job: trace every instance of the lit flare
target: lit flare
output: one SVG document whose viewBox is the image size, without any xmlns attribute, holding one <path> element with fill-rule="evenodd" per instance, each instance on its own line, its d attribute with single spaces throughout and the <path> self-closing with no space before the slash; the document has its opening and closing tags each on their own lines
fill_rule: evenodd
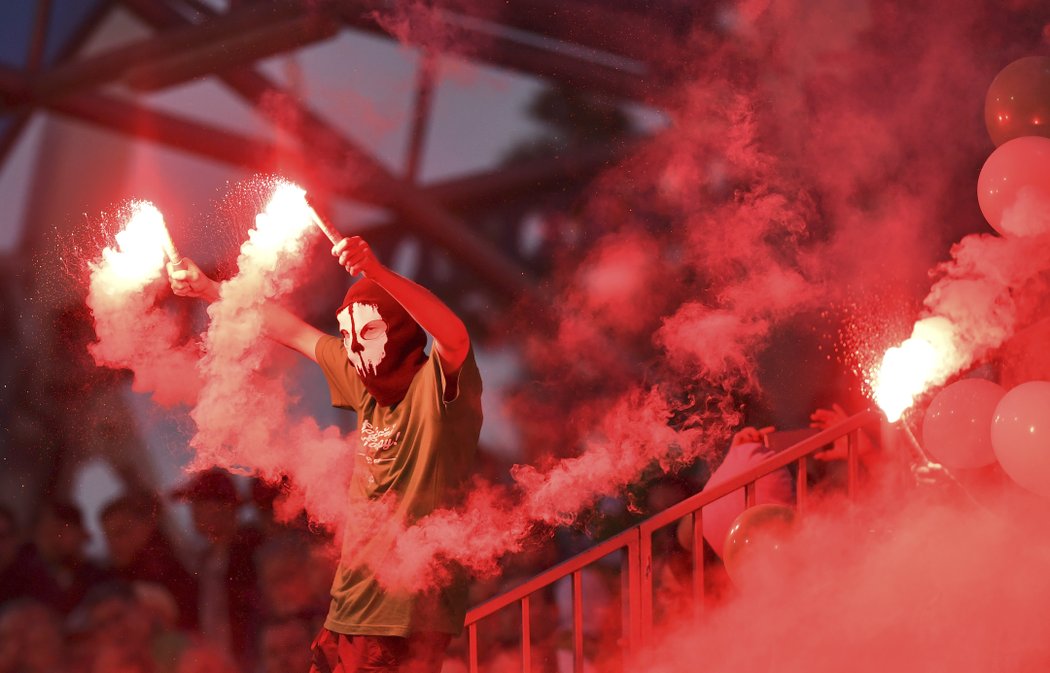
<svg viewBox="0 0 1050 673">
<path fill-rule="evenodd" d="M 890 422 L 895 422 L 912 406 L 917 398 L 932 387 L 944 383 L 948 377 L 957 371 L 961 360 L 955 341 L 954 326 L 946 318 L 936 316 L 917 321 L 911 337 L 899 345 L 888 349 L 873 377 L 872 385 L 874 401 L 882 410 Z"/>
<path fill-rule="evenodd" d="M 291 182 L 279 181 L 274 189 L 273 195 L 262 213 L 256 220 L 256 229 L 250 234 L 253 238 L 263 236 L 264 240 L 255 242 L 269 248 L 281 239 L 288 237 L 295 238 L 301 235 L 304 229 L 312 225 L 317 226 L 334 244 L 343 238 L 331 225 L 323 221 L 305 197 L 305 190 Z"/>
<path fill-rule="evenodd" d="M 115 235 L 115 245 L 102 250 L 102 260 L 95 268 L 98 280 L 112 292 L 137 292 L 160 276 L 164 266 L 165 256 L 177 255 L 160 212 L 153 204 L 145 201 L 136 201 L 131 204 L 131 214 L 123 229 Z"/>
</svg>

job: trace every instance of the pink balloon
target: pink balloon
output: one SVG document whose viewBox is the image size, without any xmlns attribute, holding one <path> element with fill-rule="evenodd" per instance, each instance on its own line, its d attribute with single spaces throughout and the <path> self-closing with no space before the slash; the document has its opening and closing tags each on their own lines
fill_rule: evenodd
<svg viewBox="0 0 1050 673">
<path fill-rule="evenodd" d="M 1043 56 L 1029 56 L 1017 60 L 1005 67 L 994 79 L 987 92 L 985 104 L 985 122 L 990 136 L 996 147 L 1014 138 L 1029 136 L 1039 136 L 1050 137 L 1050 58 Z"/>
<path fill-rule="evenodd" d="M 1039 234 L 1050 231 L 1050 138 L 1027 136 L 1008 141 L 996 149 L 985 162 L 978 179 L 978 202 L 983 215 L 991 226 L 1001 234 L 1018 236 Z"/>
<path fill-rule="evenodd" d="M 1006 391 L 996 383 L 980 379 L 964 379 L 948 385 L 936 394 L 925 413 L 922 430 L 924 446 L 938 462 L 949 468 L 975 468 L 989 465 L 996 460 L 991 441 L 991 425 L 996 408 Z"/>
<path fill-rule="evenodd" d="M 768 563 L 775 562 L 775 554 L 779 554 L 781 546 L 788 541 L 796 528 L 797 520 L 795 509 L 789 506 L 774 504 L 760 504 L 746 509 L 734 519 L 726 535 L 721 554 L 726 570 L 736 584 L 746 581 L 745 565 L 751 561 L 765 557 Z"/>
<path fill-rule="evenodd" d="M 1005 394 L 997 406 L 991 429 L 992 446 L 1003 469 L 1016 483 L 1035 493 L 1050 496 L 1050 381 L 1031 381 L 1017 386 Z"/>
<path fill-rule="evenodd" d="M 741 488 L 715 501 L 703 508 L 703 535 L 715 552 L 721 557 L 726 536 L 734 521 L 745 509 L 745 493 Z M 702 490 L 707 491 L 760 464 L 776 454 L 773 450 L 759 443 L 742 443 L 730 448 L 724 460 L 712 474 Z M 766 504 L 793 505 L 795 501 L 792 476 L 786 468 L 782 468 L 756 481 L 756 504 Z"/>
</svg>

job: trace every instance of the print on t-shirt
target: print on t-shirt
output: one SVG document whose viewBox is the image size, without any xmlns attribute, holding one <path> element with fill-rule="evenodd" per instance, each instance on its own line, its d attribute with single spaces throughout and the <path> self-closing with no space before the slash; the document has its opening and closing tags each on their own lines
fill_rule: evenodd
<svg viewBox="0 0 1050 673">
<path fill-rule="evenodd" d="M 396 447 L 401 433 L 394 427 L 380 428 L 372 424 L 368 420 L 364 420 L 360 430 L 360 436 L 361 442 L 367 451 L 367 456 L 374 459 L 379 453 Z"/>
</svg>

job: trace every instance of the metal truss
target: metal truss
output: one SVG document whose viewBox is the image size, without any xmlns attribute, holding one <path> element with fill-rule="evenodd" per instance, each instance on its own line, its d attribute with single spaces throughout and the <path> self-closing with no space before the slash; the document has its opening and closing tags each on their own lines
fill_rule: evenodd
<svg viewBox="0 0 1050 673">
<path fill-rule="evenodd" d="M 461 38 L 446 44 L 423 44 L 404 175 L 396 175 L 301 101 L 252 66 L 256 60 L 306 46 L 348 28 L 388 36 L 375 17 L 391 4 L 374 0 L 261 0 L 232 2 L 228 11 L 219 14 L 198 0 L 118 0 L 124 6 L 156 31 L 152 37 L 85 58 L 73 58 L 75 44 L 51 67 L 41 67 L 50 0 L 37 0 L 35 28 L 25 71 L 0 68 L 0 98 L 15 120 L 0 141 L 0 151 L 10 146 L 32 110 L 43 109 L 227 163 L 264 171 L 279 157 L 301 152 L 312 159 L 295 178 L 310 187 L 383 207 L 395 214 L 400 226 L 443 249 L 498 294 L 519 298 L 535 293 L 531 274 L 522 264 L 471 228 L 453 209 L 472 203 L 494 202 L 500 195 L 538 189 L 561 176 L 594 171 L 621 155 L 623 147 L 601 148 L 428 187 L 416 184 L 433 92 L 433 60 L 439 50 L 610 97 L 645 101 L 651 44 L 671 35 L 666 25 L 622 3 L 590 4 L 581 0 L 534 0 L 527 3 L 495 4 L 492 12 L 442 5 L 434 14 Z M 117 81 L 139 90 L 150 91 L 211 75 L 264 114 L 271 108 L 259 102 L 276 95 L 297 121 L 291 130 L 299 147 L 286 147 L 143 106 L 99 91 Z M 105 2 L 100 15 L 118 3 Z"/>
</svg>

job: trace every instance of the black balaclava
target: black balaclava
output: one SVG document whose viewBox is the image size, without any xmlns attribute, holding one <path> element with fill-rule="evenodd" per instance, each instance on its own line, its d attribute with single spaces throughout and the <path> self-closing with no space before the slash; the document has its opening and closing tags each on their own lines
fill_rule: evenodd
<svg viewBox="0 0 1050 673">
<path fill-rule="evenodd" d="M 348 290 L 337 313 L 348 359 L 355 368 L 369 393 L 383 406 L 392 406 L 403 399 L 416 373 L 426 360 L 424 349 L 427 337 L 423 330 L 400 304 L 375 282 L 366 278 L 358 281 Z"/>
</svg>

